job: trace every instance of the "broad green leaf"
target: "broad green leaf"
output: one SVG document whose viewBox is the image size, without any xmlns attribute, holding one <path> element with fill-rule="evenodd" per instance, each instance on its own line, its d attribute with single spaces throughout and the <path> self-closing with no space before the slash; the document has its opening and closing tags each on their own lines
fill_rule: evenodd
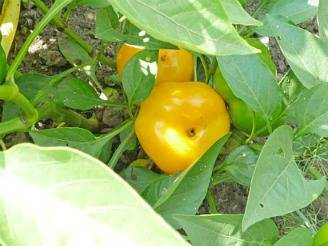
<svg viewBox="0 0 328 246">
<path fill-rule="evenodd" d="M 126 64 L 124 68 L 122 81 L 123 83 L 123 87 L 127 95 L 128 99 L 129 105 L 137 104 L 141 102 L 147 98 L 151 92 L 155 84 L 157 71 L 158 51 L 144 50 L 139 52 Z"/>
<path fill-rule="evenodd" d="M 223 76 L 232 90 L 234 95 L 246 102 L 251 107 L 253 111 L 261 113 L 264 119 L 270 120 L 274 112 L 280 107 L 282 99 L 281 93 L 274 75 L 266 64 L 264 64 L 261 58 L 257 55 L 249 55 L 245 56 L 232 56 L 218 57 L 218 62 Z"/>
<path fill-rule="evenodd" d="M 141 195 L 150 205 L 154 205 L 165 194 L 173 183 L 177 178 L 177 176 L 173 176 L 161 175 L 158 179 L 154 180 L 142 193 Z"/>
<path fill-rule="evenodd" d="M 99 98 L 99 97 L 93 87 L 88 84 L 88 82 L 75 77 L 68 77 L 63 80 L 56 86 L 55 93 L 55 101 L 65 106 L 73 109 L 84 110 L 88 110 L 93 108 L 99 105 L 105 105 L 107 102 Z"/>
<path fill-rule="evenodd" d="M 243 220 L 243 230 L 247 230 L 252 225 L 264 219 L 283 215 L 298 210 L 307 206 L 321 194 L 326 184 L 326 177 L 319 180 L 311 181 L 306 181 L 301 172 L 298 168 L 293 156 L 293 134 L 291 129 L 287 126 L 281 126 L 274 131 L 270 136 L 263 148 L 259 158 L 257 162 L 254 174 L 252 180 L 245 213 Z"/>
<path fill-rule="evenodd" d="M 311 232 L 307 229 L 303 228 L 296 228 L 290 232 L 273 245 L 276 246 L 289 246 L 293 245 L 302 246 L 312 246 L 313 239 L 312 236 Z"/>
<path fill-rule="evenodd" d="M 260 26 L 261 22 L 255 19 L 248 14 L 243 8 L 241 4 L 238 0 L 221 0 L 221 2 L 224 8 L 226 13 L 233 24 L 239 24 L 249 26 Z"/>
<path fill-rule="evenodd" d="M 115 21 L 113 24 L 113 15 L 116 14 L 113 10 L 111 6 L 108 6 L 110 7 L 97 9 L 96 14 L 96 27 L 95 34 L 98 39 L 104 40 L 110 42 L 118 42 L 124 40 L 124 34 L 115 29 L 117 28 Z"/>
<path fill-rule="evenodd" d="M 28 144 L 15 146 L 7 151 L 0 153 L 0 239 L 5 245 L 20 246 L 51 245 L 93 245 L 102 246 L 115 244 L 120 245 L 187 245 L 180 235 L 166 224 L 162 218 L 155 213 L 143 199 L 115 173 L 99 161 L 79 151 L 62 147 L 43 148 Z"/>
<path fill-rule="evenodd" d="M 277 36 L 277 40 L 282 51 L 295 74 L 305 87 L 310 88 L 324 82 L 328 82 L 327 63 L 328 65 L 328 43 L 311 33 L 303 29 L 277 20 L 278 19 L 270 18 L 272 28 Z"/>
<path fill-rule="evenodd" d="M 273 0 L 269 10 L 268 13 L 273 16 L 282 16 L 286 18 L 296 24 L 300 23 L 309 19 L 315 16 L 317 12 L 318 2 L 318 0 Z"/>
<path fill-rule="evenodd" d="M 270 50 L 264 42 L 264 40 L 262 41 L 261 39 L 257 38 L 247 38 L 246 40 L 249 44 L 258 49 L 262 52 L 257 54 L 257 56 L 261 58 L 263 62 L 267 65 L 271 72 L 275 75 L 277 74 L 277 69 L 275 64 L 271 56 Z"/>
<path fill-rule="evenodd" d="M 212 172 L 215 162 L 222 147 L 229 137 L 229 134 L 216 142 L 198 161 L 180 174 L 166 190 L 166 191 L 154 205 L 154 208 L 170 223 L 176 227 L 179 227 L 174 217 L 175 214 L 186 215 L 192 215 L 196 214 L 206 195 L 212 174 Z"/>
<path fill-rule="evenodd" d="M 291 22 L 295 24 L 298 24 L 311 19 L 317 14 L 319 0 L 270 0 L 267 9 L 267 14 L 261 20 L 264 26 L 260 26 L 257 30 L 257 32 L 264 36 L 274 36 L 274 31 L 273 33 L 271 29 L 270 19 L 275 18 L 282 20 L 286 23 Z"/>
<path fill-rule="evenodd" d="M 253 175 L 256 163 L 258 156 L 251 148 L 246 145 L 244 145 L 237 148 L 230 153 L 226 158 L 220 169 L 228 173 L 232 176 L 232 180 L 242 185 L 246 186 L 250 186 L 251 179 Z M 216 177 L 219 179 L 221 176 Z M 215 180 L 215 176 L 212 178 Z"/>
<path fill-rule="evenodd" d="M 327 98 L 328 92 L 328 83 L 324 83 L 314 87 L 308 90 L 305 89 L 299 96 L 297 100 L 289 107 L 287 115 L 292 122 L 296 124 L 297 128 L 297 136 L 299 136 L 311 133 L 316 134 L 323 137 L 328 137 L 328 102 Z"/>
<path fill-rule="evenodd" d="M 35 144 L 42 146 L 48 147 L 57 146 L 66 146 L 74 148 L 79 150 L 103 161 L 107 161 L 109 157 L 111 150 L 111 143 L 114 136 L 110 133 L 106 135 L 99 137 L 94 136 L 91 132 L 85 129 L 72 127 L 67 127 L 63 128 L 57 128 L 42 130 L 36 131 L 38 130 L 30 131 L 29 133 L 33 140 Z"/>
<path fill-rule="evenodd" d="M 121 177 L 125 180 L 140 194 L 153 182 L 158 179 L 161 178 L 161 175 L 154 172 L 148 169 L 141 167 L 131 167 L 131 166 L 124 170 L 120 173 Z"/>
<path fill-rule="evenodd" d="M 319 31 L 321 38 L 326 40 L 327 43 L 328 37 L 328 1 L 326 0 L 319 0 L 318 18 L 319 26 Z"/>
<path fill-rule="evenodd" d="M 257 53 L 256 49 L 248 45 L 246 41 L 242 39 L 234 28 L 224 10 L 223 6 L 219 0 L 178 0 L 168 0 L 164 1 L 160 0 L 111 0 L 112 5 L 140 29 L 145 31 L 156 39 L 171 43 L 179 47 L 210 55 L 223 55 L 244 54 Z"/>
<path fill-rule="evenodd" d="M 127 30 L 123 33 L 117 29 L 116 25 L 115 20 L 113 22 L 113 15 L 116 15 L 111 6 L 107 8 L 103 8 L 97 9 L 96 16 L 96 38 L 109 42 L 119 42 L 146 47 L 149 49 L 172 48 L 176 48 L 173 45 L 157 40 L 150 36 L 145 32 L 137 28 L 130 23 L 126 22 L 125 26 Z"/>
<path fill-rule="evenodd" d="M 317 13 L 319 0 L 287 0 L 289 1 L 283 0 L 273 0 L 269 2 L 267 8 L 266 6 L 267 11 L 267 15 L 264 16 L 261 20 L 264 24 L 264 26 L 259 28 L 260 33 L 266 32 L 270 32 L 270 28 L 267 26 L 269 25 L 268 20 L 268 16 L 281 17 L 287 21 L 289 21 L 295 24 L 298 24 L 305 21 L 310 19 L 316 15 Z"/>
<path fill-rule="evenodd" d="M 243 215 L 236 214 L 232 215 L 222 215 L 214 214 L 212 215 L 190 216 L 177 216 L 178 221 L 186 232 L 193 246 L 218 246 L 216 245 L 225 246 L 235 245 L 248 246 L 260 245 L 258 246 L 272 245 L 277 240 L 278 234 L 278 230 L 275 224 L 270 220 L 265 220 L 254 225 L 244 232 L 242 232 L 241 226 Z"/>
<path fill-rule="evenodd" d="M 33 101 L 39 92 L 47 87 L 48 83 L 52 78 L 52 77 L 45 75 L 37 73 L 29 73 L 19 76 L 17 80 L 16 78 L 16 83 L 19 88 L 21 93 L 30 100 Z M 14 118 L 16 116 L 18 116 L 21 111 L 19 107 L 11 102 L 5 102 L 3 106 L 2 119 L 4 121 Z"/>
</svg>

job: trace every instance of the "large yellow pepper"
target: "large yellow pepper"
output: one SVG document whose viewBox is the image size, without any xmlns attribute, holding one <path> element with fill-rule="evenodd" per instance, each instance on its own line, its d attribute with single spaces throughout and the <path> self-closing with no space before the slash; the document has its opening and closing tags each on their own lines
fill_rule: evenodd
<svg viewBox="0 0 328 246">
<path fill-rule="evenodd" d="M 142 147 L 145 151 L 161 170 L 167 173 L 172 174 L 185 169 L 199 159 L 209 148 L 213 144 L 230 131 L 230 119 L 224 102 L 220 95 L 216 93 L 213 89 L 204 83 L 198 82 L 187 82 L 183 83 L 175 82 L 159 83 L 154 89 L 149 97 L 141 104 L 140 111 L 136 120 L 135 125 L 136 134 Z"/>
</svg>

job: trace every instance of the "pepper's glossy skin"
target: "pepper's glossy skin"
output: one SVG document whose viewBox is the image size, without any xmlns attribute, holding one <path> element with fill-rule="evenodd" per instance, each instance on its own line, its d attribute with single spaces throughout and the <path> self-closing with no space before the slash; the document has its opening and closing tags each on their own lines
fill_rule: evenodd
<svg viewBox="0 0 328 246">
<path fill-rule="evenodd" d="M 170 49 L 160 49 L 159 51 L 158 66 L 157 83 L 174 81 L 177 82 L 181 82 L 192 81 L 194 73 L 194 69 L 193 58 L 192 54 L 185 50 L 181 49 L 176 50 Z M 124 67 L 127 63 L 132 57 L 143 49 L 142 47 L 132 46 L 124 43 L 120 49 L 117 56 L 117 68 L 119 76 L 122 77 Z"/>
<path fill-rule="evenodd" d="M 213 144 L 230 131 L 230 118 L 223 100 L 212 88 L 205 84 L 200 82 L 187 82 L 183 83 L 175 82 L 160 83 L 155 87 L 150 96 L 141 105 L 139 113 L 135 123 L 136 134 L 142 147 L 145 151 L 161 170 L 167 173 L 172 174 L 185 169 L 199 159 L 209 148 Z"/>
</svg>

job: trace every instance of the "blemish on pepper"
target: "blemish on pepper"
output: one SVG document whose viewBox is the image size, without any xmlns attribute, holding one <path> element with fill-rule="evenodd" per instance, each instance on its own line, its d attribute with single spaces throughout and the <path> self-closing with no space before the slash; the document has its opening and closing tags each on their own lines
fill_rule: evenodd
<svg viewBox="0 0 328 246">
<path fill-rule="evenodd" d="M 196 131 L 195 128 L 191 128 L 187 129 L 186 133 L 188 137 L 194 137 L 196 135 Z"/>
</svg>

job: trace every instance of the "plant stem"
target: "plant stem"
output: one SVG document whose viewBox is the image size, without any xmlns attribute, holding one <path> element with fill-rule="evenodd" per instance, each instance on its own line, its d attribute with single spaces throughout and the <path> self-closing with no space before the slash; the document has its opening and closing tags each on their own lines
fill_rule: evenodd
<svg viewBox="0 0 328 246">
<path fill-rule="evenodd" d="M 249 144 L 252 140 L 255 134 L 256 126 L 256 118 L 254 110 L 252 113 L 252 130 L 250 135 L 246 141 L 245 140 L 246 144 Z"/>
<path fill-rule="evenodd" d="M 27 125 L 23 122 L 21 118 L 18 117 L 14 118 L 14 119 L 3 122 L 0 123 L 0 136 L 6 135 L 10 133 L 21 131 L 27 128 Z"/>
<path fill-rule="evenodd" d="M 295 211 L 298 216 L 303 222 L 306 227 L 311 231 L 312 235 L 315 235 L 316 233 L 316 228 L 314 226 L 304 214 L 299 210 L 298 210 L 296 211 Z"/>
<path fill-rule="evenodd" d="M 19 92 L 18 88 L 15 83 L 11 83 L 0 86 L 0 99 L 13 102 L 17 105 L 23 110 L 24 114 L 23 116 L 14 118 L 14 119 L 4 122 L 0 123 L 0 135 L 5 135 L 12 132 L 24 130 L 32 125 L 37 121 L 38 117 L 38 112 L 31 103 L 24 95 Z"/>
<path fill-rule="evenodd" d="M 268 131 L 269 134 L 272 134 L 273 130 L 272 129 L 272 125 L 270 123 L 269 119 L 266 117 L 265 116 L 266 127 Z"/>
<path fill-rule="evenodd" d="M 95 119 L 91 118 L 89 119 L 76 112 L 66 108 L 62 107 L 54 102 L 50 101 L 41 106 L 39 109 L 40 112 L 42 112 L 39 117 L 39 119 L 43 119 L 48 117 L 53 119 L 57 121 L 58 122 L 64 122 L 70 125 L 87 129 L 91 131 L 96 131 L 100 129 L 99 122 Z"/>
<path fill-rule="evenodd" d="M 197 66 L 197 62 L 198 58 L 195 54 L 193 57 L 194 57 L 194 65 L 193 63 L 194 69 L 194 81 L 198 81 Z"/>
<path fill-rule="evenodd" d="M 16 96 L 19 92 L 19 90 L 16 84 L 5 84 L 0 86 L 0 99 L 3 100 L 7 101 L 12 99 L 16 97 Z"/>
<path fill-rule="evenodd" d="M 206 199 L 208 203 L 209 207 L 209 210 L 211 214 L 217 214 L 218 212 L 216 205 L 215 200 L 211 191 L 209 189 L 206 195 Z"/>
<path fill-rule="evenodd" d="M 200 55 L 198 56 L 202 64 L 205 75 L 205 81 L 208 82 L 209 80 L 209 71 L 207 61 L 206 62 L 205 57 L 204 55 Z"/>
<path fill-rule="evenodd" d="M 18 93 L 16 97 L 11 100 L 13 102 L 21 108 L 24 112 L 24 117 L 23 119 L 28 127 L 34 124 L 38 119 L 38 112 L 32 104 L 23 94 L 19 93 Z"/>
<path fill-rule="evenodd" d="M 64 8 L 73 0 L 64 0 L 55 2 L 55 3 L 50 10 L 42 19 L 36 26 L 33 31 L 28 37 L 19 51 L 15 58 L 13 62 L 9 67 L 7 75 L 5 84 L 0 87 L 0 98 L 7 101 L 11 101 L 18 105 L 22 109 L 24 113 L 23 117 L 18 117 L 8 121 L 0 123 L 0 135 L 6 134 L 17 131 L 24 130 L 34 124 L 38 119 L 38 112 L 31 103 L 24 95 L 20 93 L 16 85 L 15 80 L 15 73 L 25 57 L 27 53 L 28 49 L 34 40 L 43 30 L 50 21 Z"/>
<path fill-rule="evenodd" d="M 135 134 L 133 127 L 128 134 L 115 151 L 110 160 L 108 163 L 108 166 L 113 169 L 114 169 L 121 156 L 126 149 L 126 147 L 129 142 Z M 126 128 L 125 126 L 124 130 Z"/>
<path fill-rule="evenodd" d="M 80 35 L 68 27 L 67 26 L 59 17 L 55 17 L 52 22 L 57 28 L 61 30 L 68 36 L 78 44 L 86 51 L 92 56 L 94 53 L 94 48 L 87 42 L 80 37 Z M 111 59 L 102 54 L 101 53 L 98 57 L 99 61 L 100 61 L 105 64 L 112 67 L 116 66 L 116 63 L 114 59 Z M 33 0 L 34 4 L 45 14 L 47 14 L 49 10 L 49 9 L 44 3 L 42 0 Z"/>
<path fill-rule="evenodd" d="M 1 147 L 3 151 L 7 149 L 5 144 L 3 140 L 1 138 L 0 143 L 0 147 Z"/>
<path fill-rule="evenodd" d="M 15 73 L 26 55 L 28 51 L 28 49 L 34 40 L 44 29 L 49 22 L 64 8 L 73 0 L 61 0 L 63 1 L 58 1 L 54 4 L 50 10 L 35 27 L 33 31 L 28 37 L 19 51 L 10 67 L 9 67 L 6 79 L 7 84 L 8 83 L 15 83 L 14 81 L 14 77 Z"/>
<path fill-rule="evenodd" d="M 218 67 L 218 65 L 217 58 L 215 57 L 212 62 L 209 69 L 209 73 L 208 77 L 209 75 L 209 81 L 210 79 L 215 73 Z M 208 80 L 207 82 L 209 82 Z"/>
</svg>

